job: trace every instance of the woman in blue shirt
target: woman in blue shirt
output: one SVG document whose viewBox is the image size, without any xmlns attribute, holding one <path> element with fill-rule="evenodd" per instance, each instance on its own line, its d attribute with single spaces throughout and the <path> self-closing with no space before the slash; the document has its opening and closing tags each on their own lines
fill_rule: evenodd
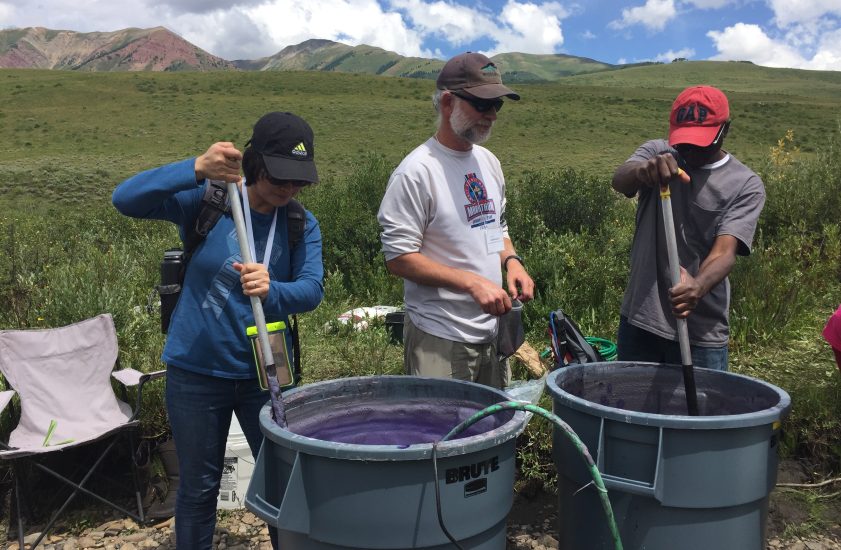
<svg viewBox="0 0 841 550">
<path fill-rule="evenodd" d="M 312 130 L 304 120 L 291 113 L 271 112 L 258 119 L 244 153 L 228 142 L 215 143 L 202 155 L 137 174 L 118 185 L 111 201 L 120 212 L 131 217 L 165 220 L 178 224 L 182 240 L 190 233 L 201 208 L 207 179 L 239 183 L 253 263 L 243 264 L 231 212 L 224 213 L 192 253 L 178 304 L 173 313 L 162 358 L 167 365 L 166 406 L 178 454 L 180 479 L 176 503 L 176 547 L 210 550 L 215 526 L 216 508 L 229 426 L 234 412 L 255 458 L 263 441 L 257 415 L 270 396 L 259 387 L 247 327 L 254 324 L 250 296 L 260 297 L 267 322 L 288 321 L 288 315 L 314 310 L 323 297 L 322 237 L 315 217 L 307 211 L 303 237 L 290 251 L 286 207 L 303 187 L 317 182 Z M 270 529 L 273 546 L 277 548 L 275 529 Z M 287 349 L 293 349 L 287 335 Z"/>
</svg>

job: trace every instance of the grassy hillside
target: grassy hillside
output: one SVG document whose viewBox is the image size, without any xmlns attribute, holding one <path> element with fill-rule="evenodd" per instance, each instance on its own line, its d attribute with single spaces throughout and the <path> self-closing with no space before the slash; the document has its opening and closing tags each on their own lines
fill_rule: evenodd
<svg viewBox="0 0 841 550">
<path fill-rule="evenodd" d="M 645 90 L 680 87 L 703 84 L 714 85 L 727 92 L 767 94 L 784 98 L 838 99 L 841 88 L 841 71 L 812 71 L 796 69 L 783 69 L 764 67 L 747 62 L 686 61 L 666 64 L 645 65 L 623 68 L 617 71 L 573 76 L 564 80 L 565 85 L 604 86 L 626 88 L 639 88 Z"/>
<path fill-rule="evenodd" d="M 0 95 L 5 100 L 0 125 L 6 143 L 0 165 L 0 201 L 6 201 L 26 183 L 39 194 L 14 195 L 14 202 L 57 198 L 105 200 L 115 182 L 140 169 L 202 152 L 212 141 L 229 140 L 241 147 L 249 136 L 251 123 L 268 110 L 289 110 L 304 116 L 315 128 L 318 166 L 326 178 L 346 174 L 353 161 L 370 152 L 381 154 L 392 165 L 434 131 L 434 114 L 429 100 L 433 87 L 432 81 L 320 72 L 222 72 L 179 74 L 149 73 L 107 73 L 83 74 L 59 71 L 1 70 Z M 809 154 L 837 127 L 836 114 L 841 106 L 841 73 L 776 70 L 735 63 L 681 63 L 642 67 L 568 78 L 554 84 L 517 84 L 523 100 L 506 104 L 488 145 L 500 158 L 513 186 L 527 170 L 571 167 L 593 173 L 608 173 L 645 139 L 666 135 L 670 103 L 683 86 L 708 81 L 724 87 L 731 97 L 733 125 L 727 147 L 748 163 L 758 162 L 787 130 L 793 130 L 796 145 Z"/>
<path fill-rule="evenodd" d="M 567 76 L 609 70 L 615 66 L 586 58 L 561 54 L 551 55 L 541 55 L 518 53 L 504 53 L 493 57 L 503 74 L 503 79 L 507 82 L 554 81 Z"/>
</svg>

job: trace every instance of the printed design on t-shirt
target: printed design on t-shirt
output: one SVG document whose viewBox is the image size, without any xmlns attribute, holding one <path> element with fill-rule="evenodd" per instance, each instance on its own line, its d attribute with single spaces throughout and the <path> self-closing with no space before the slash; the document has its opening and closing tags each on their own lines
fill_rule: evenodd
<svg viewBox="0 0 841 550">
<path fill-rule="evenodd" d="M 210 309 L 218 320 L 222 315 L 227 302 L 235 288 L 241 287 L 240 273 L 233 268 L 233 263 L 243 263 L 235 228 L 227 236 L 228 250 L 230 254 L 213 278 L 210 283 L 210 287 L 201 307 Z M 269 265 L 273 265 L 284 252 L 285 248 L 275 239 Z M 255 242 L 256 249 L 261 251 L 265 250 L 268 238 Z M 269 273 L 271 278 L 274 271 L 270 268 Z"/>
<path fill-rule="evenodd" d="M 241 285 L 240 280 L 240 274 L 233 267 L 233 262 L 242 262 L 242 258 L 239 250 L 239 246 L 235 229 L 231 229 L 226 238 L 229 255 L 224 263 L 215 275 L 210 283 L 210 287 L 201 308 L 210 309 L 218 320 L 223 312 L 223 311 L 233 289 Z"/>
<path fill-rule="evenodd" d="M 469 173 L 465 175 L 464 191 L 469 203 L 464 206 L 468 223 L 473 227 L 478 227 L 493 222 L 496 211 L 493 199 L 489 199 L 485 185 L 479 178 L 476 173 Z"/>
</svg>

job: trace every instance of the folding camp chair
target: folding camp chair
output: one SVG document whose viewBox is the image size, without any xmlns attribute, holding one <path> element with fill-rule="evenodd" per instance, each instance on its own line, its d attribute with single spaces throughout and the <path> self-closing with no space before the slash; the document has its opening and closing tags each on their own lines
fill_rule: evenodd
<svg viewBox="0 0 841 550">
<path fill-rule="evenodd" d="M 135 454 L 135 439 L 143 387 L 147 381 L 164 376 L 165 370 L 147 374 L 131 369 L 112 371 L 118 362 L 118 344 L 112 316 L 103 314 L 62 328 L 0 331 L 0 369 L 9 387 L 15 390 L 0 392 L 0 413 L 9 404 L 16 391 L 20 399 L 20 419 L 7 444 L 0 443 L 0 460 L 9 461 L 13 482 L 10 511 L 16 508 L 19 545 L 23 549 L 24 529 L 24 515 L 20 497 L 30 497 L 32 488 L 20 474 L 29 464 L 73 489 L 60 507 L 55 510 L 38 538 L 29 546 L 34 549 L 54 526 L 60 515 L 78 494 L 82 493 L 110 506 L 138 522 L 144 521 Z M 119 441 L 127 443 L 131 458 L 131 470 L 138 509 L 137 513 L 130 512 L 90 489 L 90 478 Z M 62 452 L 83 445 L 98 451 L 90 464 L 79 464 L 82 480 L 73 480 L 42 463 Z M 137 386 L 135 408 L 126 403 L 126 386 Z M 118 399 L 111 384 L 109 373 L 122 384 L 123 400 Z"/>
</svg>

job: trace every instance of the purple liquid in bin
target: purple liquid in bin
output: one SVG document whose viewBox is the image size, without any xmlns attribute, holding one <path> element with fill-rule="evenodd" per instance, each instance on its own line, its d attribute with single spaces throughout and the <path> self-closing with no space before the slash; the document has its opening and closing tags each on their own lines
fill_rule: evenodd
<svg viewBox="0 0 841 550">
<path fill-rule="evenodd" d="M 325 441 L 354 444 L 407 446 L 438 441 L 457 425 L 485 407 L 476 403 L 463 401 L 424 399 L 407 399 L 399 401 L 368 400 L 360 399 L 360 401 L 333 403 L 333 407 L 326 405 L 308 410 L 305 418 L 290 418 L 289 430 L 301 435 Z M 496 429 L 509 420 L 514 413 L 509 412 L 485 417 L 454 438 L 458 439 L 473 436 Z"/>
</svg>

